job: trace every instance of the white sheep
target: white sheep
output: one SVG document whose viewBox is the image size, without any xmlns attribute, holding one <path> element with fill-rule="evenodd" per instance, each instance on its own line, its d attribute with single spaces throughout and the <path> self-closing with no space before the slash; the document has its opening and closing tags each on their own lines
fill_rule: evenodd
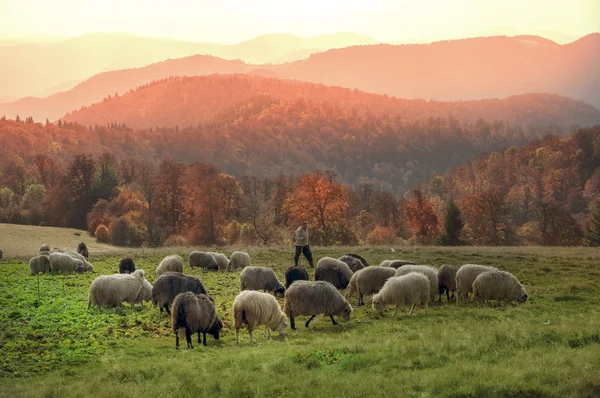
<svg viewBox="0 0 600 398">
<path fill-rule="evenodd" d="M 502 271 L 487 271 L 478 275 L 473 283 L 473 299 L 480 303 L 490 300 L 498 300 L 498 306 L 503 299 L 507 302 L 513 301 L 522 302 L 526 302 L 528 298 L 528 293 L 515 276 L 508 272 Z"/>
<path fill-rule="evenodd" d="M 281 283 L 272 269 L 267 267 L 249 266 L 244 268 L 240 274 L 240 291 L 249 290 L 262 290 L 274 293 L 274 294 L 283 295 L 285 289 L 282 283 Z"/>
<path fill-rule="evenodd" d="M 58 252 L 50 253 L 49 257 L 51 268 L 52 273 L 62 272 L 66 273 L 73 272 L 85 272 L 83 260 L 76 259 L 72 257 L 67 254 Z"/>
<path fill-rule="evenodd" d="M 397 269 L 396 276 L 400 276 L 405 275 L 411 272 L 419 272 L 423 274 L 428 278 L 430 285 L 430 293 L 432 301 L 435 301 L 437 295 L 438 287 L 438 271 L 435 267 L 424 265 L 419 265 L 407 264 Z"/>
<path fill-rule="evenodd" d="M 229 271 L 236 269 L 242 269 L 250 265 L 251 261 L 249 254 L 245 252 L 236 251 L 231 254 L 229 261 L 228 270 Z"/>
<path fill-rule="evenodd" d="M 145 278 L 142 283 L 143 283 L 142 288 L 138 294 L 138 295 L 132 304 L 137 304 L 139 303 L 142 307 L 144 301 L 151 301 L 152 297 L 152 289 L 153 287 Z"/>
<path fill-rule="evenodd" d="M 51 270 L 51 268 L 49 256 L 45 255 L 39 255 L 31 258 L 29 263 L 31 275 L 35 275 L 39 273 L 49 273 Z"/>
<path fill-rule="evenodd" d="M 264 338 L 270 335 L 270 330 L 277 331 L 280 335 L 284 335 L 284 331 L 287 326 L 286 317 L 275 298 L 271 294 L 247 290 L 241 292 L 235 299 L 233 303 L 233 310 L 234 324 L 236 331 L 236 343 L 239 343 L 239 331 L 243 324 L 247 324 L 251 342 L 254 343 L 253 334 L 253 330 L 258 326 L 265 325 Z"/>
<path fill-rule="evenodd" d="M 168 271 L 171 272 L 176 272 L 183 273 L 183 261 L 179 255 L 168 255 L 161 261 L 159 265 L 156 269 L 156 273 L 159 277 L 163 273 Z"/>
<path fill-rule="evenodd" d="M 482 273 L 488 271 L 500 271 L 496 268 L 491 266 L 480 265 L 476 264 L 465 264 L 459 268 L 456 274 L 456 278 L 457 304 L 459 304 L 461 297 L 464 298 L 464 302 L 467 303 L 468 294 L 473 291 L 473 283 L 477 276 Z"/>
<path fill-rule="evenodd" d="M 218 270 L 218 264 L 213 255 L 212 254 L 199 251 L 194 251 L 189 254 L 188 261 L 191 268 L 200 267 L 209 270 L 214 270 L 212 271 Z"/>
<path fill-rule="evenodd" d="M 229 259 L 223 254 L 222 253 L 210 252 L 206 252 L 209 254 L 213 255 L 213 256 L 216 261 L 217 262 L 219 271 L 223 271 L 223 272 L 227 271 L 229 263 Z"/>
<path fill-rule="evenodd" d="M 324 257 L 319 260 L 317 264 L 317 268 L 337 268 L 341 270 L 345 275 L 349 282 L 353 274 L 353 273 L 349 266 L 344 262 L 340 260 L 330 257 Z"/>
<path fill-rule="evenodd" d="M 350 281 L 346 295 L 346 298 L 350 298 L 355 292 L 358 296 L 357 306 L 361 306 L 364 305 L 363 295 L 372 295 L 380 291 L 383 286 L 388 279 L 395 276 L 396 272 L 396 269 L 389 267 L 366 267 L 354 273 Z"/>
<path fill-rule="evenodd" d="M 404 305 L 412 304 L 409 316 L 413 313 L 415 306 L 419 304 L 423 305 L 425 309 L 425 314 L 427 314 L 427 304 L 430 294 L 430 283 L 428 277 L 419 272 L 411 272 L 405 275 L 393 277 L 387 280 L 381 290 L 373 296 L 372 305 L 373 309 L 381 313 L 384 311 L 386 305 L 395 305 L 395 311 L 393 315 L 395 317 L 400 306 L 405 314 Z"/>
<path fill-rule="evenodd" d="M 140 292 L 144 287 L 145 275 L 144 270 L 139 269 L 131 274 L 122 274 L 102 275 L 98 277 L 91 283 L 88 301 L 88 309 L 95 304 L 98 308 L 107 307 L 115 307 L 120 306 L 124 301 L 132 305 L 143 300 L 146 297 L 144 293 L 140 296 Z"/>
<path fill-rule="evenodd" d="M 50 251 L 50 246 L 47 244 L 45 243 L 41 245 L 38 251 L 38 253 L 47 252 L 49 253 Z"/>
</svg>

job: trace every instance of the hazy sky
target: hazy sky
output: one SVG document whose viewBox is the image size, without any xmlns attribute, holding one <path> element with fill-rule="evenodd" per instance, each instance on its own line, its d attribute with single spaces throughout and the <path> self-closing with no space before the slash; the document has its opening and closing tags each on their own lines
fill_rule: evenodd
<svg viewBox="0 0 600 398">
<path fill-rule="evenodd" d="M 287 32 L 306 37 L 338 32 L 353 32 L 368 35 L 380 41 L 436 40 L 486 34 L 548 33 L 552 32 L 567 36 L 579 36 L 600 30 L 600 0 L 335 0 L 162 0 L 0 0 L 0 36 L 19 37 L 35 35 L 74 36 L 92 32 L 125 32 L 143 36 L 168 37 L 193 41 L 205 41 L 231 43 L 247 40 L 262 34 Z"/>
</svg>

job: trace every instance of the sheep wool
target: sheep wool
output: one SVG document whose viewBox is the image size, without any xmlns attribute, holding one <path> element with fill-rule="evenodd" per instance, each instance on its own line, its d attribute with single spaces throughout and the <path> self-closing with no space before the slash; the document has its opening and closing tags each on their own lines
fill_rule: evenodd
<svg viewBox="0 0 600 398">
<path fill-rule="evenodd" d="M 248 266 L 244 268 L 240 274 L 240 291 L 249 290 L 262 290 L 282 295 L 285 291 L 283 284 L 278 279 L 275 273 L 271 268 L 254 266 Z"/>
<path fill-rule="evenodd" d="M 444 264 L 440 268 L 438 272 L 438 284 L 439 302 L 443 301 L 442 300 L 442 295 L 445 291 L 447 296 L 448 301 L 454 299 L 456 288 L 456 274 L 458 270 L 458 266 Z M 453 294 L 450 298 L 450 291 Z"/>
<path fill-rule="evenodd" d="M 218 264 L 213 255 L 212 254 L 199 251 L 194 251 L 189 254 L 188 261 L 191 268 L 200 267 L 205 269 L 214 271 L 218 270 Z"/>
<path fill-rule="evenodd" d="M 208 294 L 202 282 L 198 277 L 175 272 L 165 272 L 156 279 L 152 288 L 152 302 L 154 307 L 159 306 L 161 316 L 164 308 L 169 316 L 171 313 L 169 308 L 177 295 L 188 291 L 197 294 Z"/>
<path fill-rule="evenodd" d="M 135 263 L 132 258 L 124 258 L 120 261 L 119 268 L 119 273 L 123 274 L 127 273 L 128 274 L 135 272 L 136 268 Z"/>
<path fill-rule="evenodd" d="M 427 311 L 427 304 L 430 294 L 430 282 L 426 275 L 419 272 L 409 272 L 408 274 L 393 277 L 387 280 L 381 290 L 373 296 L 372 305 L 373 309 L 381 313 L 384 311 L 386 305 L 395 305 L 395 311 L 393 316 L 396 316 L 399 306 L 406 315 L 405 305 L 412 305 L 409 315 L 413 313 L 415 306 L 419 304 L 424 305 L 426 315 Z"/>
<path fill-rule="evenodd" d="M 269 336 L 271 330 L 276 331 L 281 335 L 284 335 L 285 328 L 287 327 L 286 316 L 282 311 L 276 299 L 271 294 L 247 290 L 241 292 L 235 299 L 233 303 L 233 310 L 234 324 L 236 331 L 236 343 L 239 343 L 239 331 L 244 324 L 247 324 L 251 342 L 254 343 L 253 334 L 254 329 L 258 326 L 265 325 L 264 335 L 265 339 Z"/>
<path fill-rule="evenodd" d="M 473 291 L 473 283 L 477 276 L 482 273 L 488 271 L 500 271 L 496 268 L 491 266 L 480 265 L 476 264 L 465 264 L 459 268 L 456 274 L 456 290 L 457 294 L 456 299 L 457 299 L 457 305 L 462 297 L 465 303 L 467 302 L 468 294 Z"/>
<path fill-rule="evenodd" d="M 206 339 L 206 334 L 208 333 L 218 340 L 220 331 L 223 326 L 223 322 L 217 315 L 215 306 L 211 299 L 205 294 L 195 294 L 191 292 L 184 292 L 176 296 L 173 303 L 172 322 L 172 329 L 176 337 L 176 349 L 179 349 L 179 340 L 178 329 L 185 328 L 186 339 L 188 348 L 193 348 L 191 337 L 191 333 L 198 333 L 198 344 L 200 344 L 200 333 L 203 333 L 203 345 L 207 346 Z"/>
<path fill-rule="evenodd" d="M 50 248 L 48 244 L 45 243 L 41 245 L 38 251 L 38 253 L 45 252 L 50 252 Z"/>
<path fill-rule="evenodd" d="M 502 300 L 507 302 L 516 301 L 524 304 L 528 299 L 528 293 L 515 276 L 508 272 L 502 271 L 487 271 L 478 275 L 473 283 L 473 299 L 479 302 L 480 304 L 488 300 L 497 300 L 499 306 Z"/>
<path fill-rule="evenodd" d="M 350 256 L 358 259 L 362 263 L 363 267 L 368 267 L 369 265 L 368 261 L 366 259 L 359 255 L 351 253 L 347 254 L 346 255 L 346 256 Z"/>
<path fill-rule="evenodd" d="M 390 267 L 368 267 L 356 272 L 352 277 L 346 294 L 346 298 L 352 297 L 352 295 L 357 294 L 358 298 L 357 306 L 361 306 L 364 305 L 364 295 L 373 295 L 380 291 L 383 286 L 388 279 L 395 276 L 396 270 Z"/>
<path fill-rule="evenodd" d="M 223 271 L 223 272 L 227 271 L 229 263 L 229 261 L 225 255 L 221 253 L 212 252 L 208 252 L 208 254 L 211 254 L 217 262 L 219 271 Z"/>
<path fill-rule="evenodd" d="M 350 268 L 345 262 L 329 257 L 324 257 L 319 260 L 317 264 L 317 268 L 339 268 L 347 277 L 348 281 L 351 279 L 353 272 Z"/>
<path fill-rule="evenodd" d="M 316 269 L 314 277 L 315 281 L 324 281 L 332 284 L 335 288 L 340 290 L 344 289 L 348 286 L 350 281 L 344 272 L 340 269 L 336 267 L 328 268 L 330 267 L 321 267 Z"/>
<path fill-rule="evenodd" d="M 344 255 L 337 259 L 347 264 L 350 269 L 353 273 L 358 271 L 364 268 L 363 264 L 359 259 L 349 255 Z"/>
<path fill-rule="evenodd" d="M 49 254 L 49 258 L 51 267 L 51 271 L 54 273 L 60 272 L 61 273 L 80 272 L 84 272 L 84 266 L 83 261 L 74 258 L 64 253 L 54 252 Z"/>
<path fill-rule="evenodd" d="M 133 304 L 138 304 L 138 303 L 143 306 L 143 302 L 146 302 L 151 301 L 152 297 L 152 290 L 153 286 L 145 279 L 144 278 L 142 287 L 139 292 L 138 295 L 134 301 Z"/>
<path fill-rule="evenodd" d="M 51 269 L 50 260 L 48 255 L 39 255 L 30 259 L 29 265 L 30 267 L 31 275 L 35 275 L 39 273 L 50 273 Z"/>
<path fill-rule="evenodd" d="M 419 265 L 407 264 L 396 270 L 396 276 L 400 276 L 405 275 L 411 272 L 419 272 L 423 274 L 428 278 L 430 285 L 430 290 L 431 300 L 435 301 L 437 295 L 438 289 L 438 270 L 434 267 L 429 266 L 425 265 Z"/>
<path fill-rule="evenodd" d="M 311 316 L 305 324 L 307 328 L 316 315 L 323 314 L 330 317 L 333 324 L 337 324 L 333 316 L 341 316 L 345 320 L 349 322 L 352 308 L 348 302 L 332 284 L 322 281 L 303 281 L 299 280 L 294 282 L 286 292 L 284 302 L 284 313 L 289 317 L 291 329 L 295 330 L 295 317 L 305 315 Z"/>
<path fill-rule="evenodd" d="M 168 271 L 171 272 L 176 272 L 183 273 L 183 262 L 180 256 L 176 255 L 168 255 L 161 261 L 159 265 L 156 269 L 156 273 L 159 277 L 163 273 Z"/>
<path fill-rule="evenodd" d="M 77 252 L 86 258 L 90 257 L 89 256 L 89 252 L 87 246 L 84 242 L 80 242 L 78 245 L 77 250 Z"/>
<path fill-rule="evenodd" d="M 139 269 L 132 274 L 122 274 L 102 275 L 97 277 L 92 283 L 90 287 L 90 291 L 88 301 L 88 310 L 95 304 L 98 308 L 107 307 L 118 307 L 124 302 L 134 305 L 140 295 L 140 291 L 144 288 L 145 274 L 143 270 Z"/>
<path fill-rule="evenodd" d="M 290 266 L 286 271 L 285 276 L 285 287 L 287 290 L 293 282 L 297 280 L 309 280 L 309 276 L 307 272 L 304 268 L 294 266 Z"/>
<path fill-rule="evenodd" d="M 229 261 L 228 271 L 231 271 L 235 269 L 243 269 L 248 266 L 250 266 L 251 260 L 249 254 L 245 252 L 236 251 L 231 254 Z"/>
</svg>

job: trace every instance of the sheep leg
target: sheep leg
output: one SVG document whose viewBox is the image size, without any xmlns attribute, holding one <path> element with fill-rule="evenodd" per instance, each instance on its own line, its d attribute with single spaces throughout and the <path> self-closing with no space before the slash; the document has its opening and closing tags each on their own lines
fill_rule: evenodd
<svg viewBox="0 0 600 398">
<path fill-rule="evenodd" d="M 193 348 L 191 336 L 191 332 L 189 328 L 187 326 L 185 330 L 186 336 L 186 341 L 188 345 L 188 348 L 192 349 Z"/>
<path fill-rule="evenodd" d="M 248 327 L 250 339 L 251 343 L 254 343 L 253 334 L 253 328 L 251 328 L 250 326 Z"/>
<path fill-rule="evenodd" d="M 270 330 L 265 324 L 264 337 L 266 340 L 269 336 L 270 338 Z"/>
<path fill-rule="evenodd" d="M 316 316 L 317 315 L 314 315 L 305 323 L 305 327 L 308 328 L 310 323 Z"/>
<path fill-rule="evenodd" d="M 363 294 L 361 293 L 359 293 L 359 299 L 357 305 L 359 306 L 363 306 L 364 304 Z"/>
<path fill-rule="evenodd" d="M 338 324 L 335 320 L 333 316 L 334 315 L 330 315 L 330 317 L 332 321 L 333 325 L 337 325 Z"/>
<path fill-rule="evenodd" d="M 296 330 L 295 324 L 295 320 L 293 316 L 290 313 L 289 319 L 290 317 L 290 326 L 292 330 Z"/>
<path fill-rule="evenodd" d="M 427 312 L 428 304 L 426 300 L 424 303 L 425 314 L 427 314 Z"/>
<path fill-rule="evenodd" d="M 199 329 L 197 333 L 198 339 L 198 344 L 202 343 L 201 342 L 201 338 Z"/>
<path fill-rule="evenodd" d="M 179 335 L 178 330 L 175 331 L 176 337 L 176 349 L 179 349 Z"/>
<path fill-rule="evenodd" d="M 239 328 L 236 328 L 236 344 L 239 344 Z"/>
<path fill-rule="evenodd" d="M 450 301 L 450 294 L 449 289 L 446 289 L 447 300 Z M 454 296 L 454 292 L 452 292 L 452 297 Z M 441 296 L 440 298 L 440 303 L 441 301 Z"/>
<path fill-rule="evenodd" d="M 448 301 L 451 301 L 449 300 L 454 299 L 455 295 L 455 291 L 453 289 L 452 294 L 450 298 L 448 298 Z"/>
<path fill-rule="evenodd" d="M 395 310 L 392 316 L 395 317 L 398 311 L 399 306 L 397 305 L 396 304 Z"/>
<path fill-rule="evenodd" d="M 412 315 L 416 304 L 414 303 L 413 303 L 410 310 L 408 315 Z"/>
<path fill-rule="evenodd" d="M 207 346 L 206 337 L 206 332 L 204 332 L 203 335 L 203 345 L 206 346 Z"/>
</svg>

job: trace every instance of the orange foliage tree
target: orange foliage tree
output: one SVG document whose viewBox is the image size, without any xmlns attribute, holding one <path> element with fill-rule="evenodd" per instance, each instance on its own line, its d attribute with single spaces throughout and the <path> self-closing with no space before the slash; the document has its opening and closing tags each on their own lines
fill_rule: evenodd
<svg viewBox="0 0 600 398">
<path fill-rule="evenodd" d="M 490 245 L 497 246 L 503 244 L 510 244 L 512 235 L 508 222 L 508 209 L 506 205 L 504 197 L 499 190 L 492 189 L 476 194 L 470 195 L 464 198 L 461 204 L 461 210 L 465 219 L 468 232 L 473 243 L 477 245 Z"/>
<path fill-rule="evenodd" d="M 430 243 L 433 238 L 437 235 L 440 229 L 439 220 L 434 210 L 432 203 L 425 197 L 420 189 L 414 189 L 412 192 L 413 199 L 407 201 L 405 205 L 405 210 L 406 220 L 412 229 L 415 236 L 420 243 Z"/>
</svg>

